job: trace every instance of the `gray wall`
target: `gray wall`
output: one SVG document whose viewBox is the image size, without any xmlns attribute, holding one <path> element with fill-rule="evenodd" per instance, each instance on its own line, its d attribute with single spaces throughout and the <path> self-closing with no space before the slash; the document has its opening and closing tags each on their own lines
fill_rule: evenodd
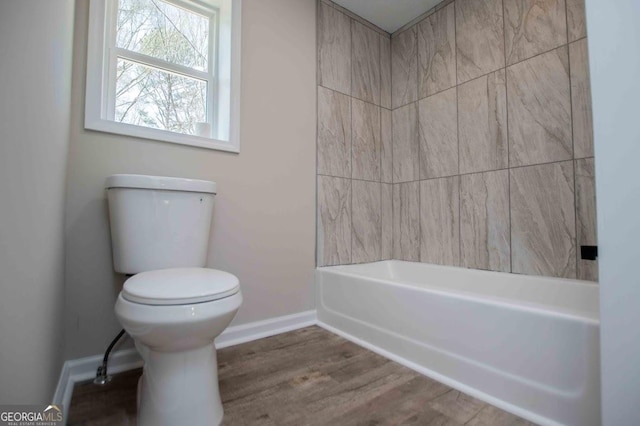
<svg viewBox="0 0 640 426">
<path fill-rule="evenodd" d="M 375 261 L 392 257 L 391 142 L 391 91 L 390 38 L 389 34 L 329 1 L 318 1 L 318 107 L 317 142 L 318 161 L 317 262 L 318 266 Z"/>
<path fill-rule="evenodd" d="M 64 238 L 64 197 L 69 131 L 72 32 L 73 24 L 73 0 L 25 1 L 0 1 L 0 154 L 0 323 L 0 403 L 50 403 L 62 364 L 63 346 Z"/>
<path fill-rule="evenodd" d="M 392 189 L 383 184 L 380 202 L 368 193 L 356 194 L 356 187 L 336 178 L 318 179 L 320 212 L 318 245 L 329 255 L 318 264 L 353 263 L 378 259 L 354 255 L 354 242 L 363 239 L 351 237 L 351 257 L 349 257 L 347 234 L 357 235 L 358 223 L 363 220 L 357 210 L 371 211 L 367 203 L 381 202 L 382 217 L 389 216 L 392 224 L 392 258 L 525 274 L 597 280 L 597 262 L 579 260 L 579 245 L 596 244 L 594 161 L 586 31 L 583 0 L 545 0 L 543 8 L 536 2 L 509 0 L 459 0 L 443 2 L 416 21 L 391 36 L 391 155 L 381 157 L 381 170 L 390 170 Z M 342 123 L 350 112 L 352 134 L 358 126 L 352 102 L 351 111 L 340 109 L 336 102 L 332 114 L 319 114 L 319 161 L 325 148 L 333 153 L 332 166 L 349 156 L 336 149 L 336 131 L 328 132 L 328 144 L 322 136 L 323 123 Z M 332 36 L 318 48 L 321 67 L 324 51 L 347 42 L 338 19 L 331 19 L 325 32 Z M 341 71 L 348 55 L 341 49 L 333 48 L 328 75 L 348 75 Z M 340 176 L 334 166 L 329 175 Z M 319 113 L 323 111 L 319 89 Z M 358 152 L 352 142 L 352 157 Z M 366 224 L 376 222 L 365 216 Z M 353 70 L 355 55 L 350 56 Z"/>
<path fill-rule="evenodd" d="M 304 311 L 313 308 L 312 284 L 314 264 L 315 98 L 315 22 L 316 6 L 314 0 L 245 1 L 243 5 L 242 42 L 241 151 L 239 155 L 83 130 L 88 0 L 78 0 L 76 7 L 76 22 L 74 67 L 66 226 L 66 257 L 67 277 L 66 306 L 66 358 L 74 358 L 101 353 L 120 328 L 113 309 L 123 278 L 113 274 L 104 181 L 112 173 L 136 173 L 209 179 L 217 182 L 219 193 L 215 201 L 208 266 L 228 271 L 239 276 L 244 302 L 233 325 Z"/>
<path fill-rule="evenodd" d="M 637 24 L 640 17 L 640 4 L 635 0 L 616 0 L 605 2 L 598 0 L 587 0 L 587 16 L 590 38 L 589 42 L 591 79 L 593 90 L 593 109 L 598 199 L 598 228 L 600 244 L 600 329 L 602 385 L 602 424 L 608 426 L 640 424 L 640 341 L 640 277 L 638 273 L 640 230 L 640 181 L 638 177 L 637 160 L 640 155 L 640 126 L 638 120 L 638 100 L 640 96 L 640 50 L 640 32 Z"/>
</svg>

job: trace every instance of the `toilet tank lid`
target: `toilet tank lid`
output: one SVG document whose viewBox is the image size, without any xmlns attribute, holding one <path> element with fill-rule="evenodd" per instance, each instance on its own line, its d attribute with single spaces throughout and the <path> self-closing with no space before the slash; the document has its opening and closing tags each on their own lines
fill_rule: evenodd
<svg viewBox="0 0 640 426">
<path fill-rule="evenodd" d="M 183 178 L 145 175 L 129 174 L 116 174 L 109 176 L 106 180 L 106 188 L 125 188 L 148 189 L 167 190 L 206 193 L 216 194 L 216 183 L 212 181 Z"/>
<path fill-rule="evenodd" d="M 173 268 L 149 271 L 140 273 L 130 278 L 123 284 L 122 297 L 132 302 L 153 305 L 180 305 L 207 302 L 230 296 L 239 291 L 239 281 L 234 275 L 223 271 L 205 268 Z"/>
</svg>

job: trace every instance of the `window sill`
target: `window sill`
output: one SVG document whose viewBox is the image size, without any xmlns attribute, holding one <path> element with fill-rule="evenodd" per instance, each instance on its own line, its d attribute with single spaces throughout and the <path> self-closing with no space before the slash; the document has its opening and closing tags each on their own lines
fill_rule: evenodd
<svg viewBox="0 0 640 426">
<path fill-rule="evenodd" d="M 239 145 L 238 141 L 226 141 L 192 135 L 186 135 L 158 129 L 149 128 L 123 123 L 100 119 L 85 122 L 85 129 L 152 140 L 202 148 L 235 153 L 239 153 Z"/>
</svg>

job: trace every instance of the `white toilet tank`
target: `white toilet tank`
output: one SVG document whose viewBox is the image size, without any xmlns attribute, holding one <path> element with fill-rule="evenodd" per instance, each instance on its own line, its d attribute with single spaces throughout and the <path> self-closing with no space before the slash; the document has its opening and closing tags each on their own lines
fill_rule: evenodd
<svg viewBox="0 0 640 426">
<path fill-rule="evenodd" d="M 118 273 L 133 274 L 152 270 L 179 267 L 204 267 L 206 262 L 214 196 L 216 192 L 216 183 L 208 181 L 169 177 L 124 174 L 118 174 L 107 177 L 106 184 L 108 199 L 114 269 Z"/>
</svg>

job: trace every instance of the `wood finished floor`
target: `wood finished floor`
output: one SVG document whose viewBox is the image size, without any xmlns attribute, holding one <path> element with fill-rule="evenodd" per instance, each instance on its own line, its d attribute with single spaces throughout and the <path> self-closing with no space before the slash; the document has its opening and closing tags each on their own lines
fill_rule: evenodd
<svg viewBox="0 0 640 426">
<path fill-rule="evenodd" d="M 480 425 L 493 426 L 533 424 L 428 378 L 318 327 L 314 326 L 224 349 L 218 351 L 220 389 L 225 410 L 224 425 L 422 425 L 439 426 Z M 141 373 L 139 369 L 115 375 L 109 386 L 98 386 L 91 383 L 80 384 L 75 387 L 69 411 L 68 424 L 98 426 L 135 425 L 136 397 L 137 380 Z"/>
</svg>

